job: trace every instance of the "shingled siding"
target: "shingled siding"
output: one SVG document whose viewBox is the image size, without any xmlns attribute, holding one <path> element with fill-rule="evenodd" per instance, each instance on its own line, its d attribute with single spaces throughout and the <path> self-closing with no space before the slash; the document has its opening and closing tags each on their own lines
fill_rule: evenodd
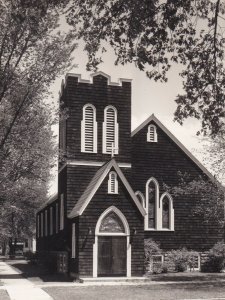
<svg viewBox="0 0 225 300">
<path fill-rule="evenodd" d="M 67 197 L 67 214 L 69 214 L 74 207 L 78 200 L 81 196 L 85 190 L 95 174 L 99 169 L 101 167 L 89 166 L 81 166 L 69 165 L 66 167 L 67 171 L 67 193 L 66 191 Z M 129 180 L 129 175 L 131 171 L 130 168 L 121 168 L 122 171 L 128 180 Z"/>
<path fill-rule="evenodd" d="M 130 162 L 131 140 L 130 136 L 131 128 L 131 82 L 123 82 L 121 86 L 115 86 L 107 85 L 107 78 L 101 75 L 93 77 L 93 83 L 79 83 L 77 77 L 68 76 L 66 87 L 63 92 L 61 98 L 68 109 L 68 114 L 66 136 L 66 142 L 68 153 L 68 158 L 72 158 L 86 160 L 97 160 L 104 161 L 109 159 L 110 155 L 106 154 L 102 154 L 102 127 L 104 119 L 104 108 L 109 105 L 113 105 L 117 109 L 118 117 L 117 121 L 119 125 L 119 155 L 116 156 L 118 161 L 125 162 Z M 98 124 L 98 144 L 97 153 L 81 153 L 81 123 L 83 116 L 83 106 L 88 103 L 93 104 L 96 108 L 96 120 Z"/>
<path fill-rule="evenodd" d="M 147 181 L 150 177 L 154 177 L 159 182 L 160 190 L 160 197 L 164 191 L 163 183 L 172 186 L 177 186 L 179 181 L 178 171 L 183 173 L 187 172 L 193 179 L 202 174 L 202 170 L 157 126 L 154 122 L 150 122 L 156 125 L 158 136 L 158 142 L 147 142 L 147 125 L 132 137 L 132 186 L 135 191 L 139 189 L 145 196 L 145 186 Z M 206 250 L 213 246 L 218 240 L 222 240 L 223 236 L 223 232 L 212 223 L 207 226 L 197 217 L 193 217 L 192 210 L 195 204 L 196 200 L 192 195 L 188 196 L 181 196 L 173 198 L 175 217 L 175 232 L 145 231 L 145 238 L 152 238 L 160 243 L 162 248 L 166 250 L 174 249 L 184 247 L 201 251 Z"/>
<path fill-rule="evenodd" d="M 137 233 L 133 237 L 131 259 L 132 257 L 131 268 L 131 272 L 132 276 L 139 276 L 144 274 L 144 247 L 143 242 L 144 238 L 143 225 L 144 224 L 142 216 L 126 189 L 120 181 L 118 182 L 119 190 L 119 194 L 107 194 L 107 190 L 108 178 L 106 178 L 98 190 L 85 210 L 82 216 L 79 217 L 79 272 L 80 276 L 93 276 L 93 246 L 95 239 L 95 230 L 97 222 L 101 214 L 108 208 L 113 205 L 121 211 L 127 219 L 131 233 L 135 227 Z M 89 227 L 92 233 L 88 235 Z"/>
</svg>

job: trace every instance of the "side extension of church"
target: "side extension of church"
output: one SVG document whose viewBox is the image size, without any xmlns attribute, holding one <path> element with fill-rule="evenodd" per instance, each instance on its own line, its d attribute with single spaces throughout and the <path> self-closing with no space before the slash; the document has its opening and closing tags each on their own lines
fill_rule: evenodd
<svg viewBox="0 0 225 300">
<path fill-rule="evenodd" d="M 159 243 L 164 252 L 185 247 L 200 252 L 208 251 L 217 241 L 223 241 L 223 232 L 213 223 L 206 225 L 191 212 L 196 200 L 192 195 L 173 196 L 165 190 L 165 185 L 172 187 L 177 186 L 179 182 L 179 172 L 188 174 L 193 179 L 201 175 L 213 181 L 212 175 L 201 164 L 168 130 L 153 114 L 131 133 L 131 80 L 121 78 L 118 83 L 111 82 L 110 76 L 101 72 L 97 72 L 91 76 L 91 81 L 83 80 L 80 75 L 68 74 L 62 86 L 60 97 L 60 106 L 66 116 L 61 118 L 59 126 L 59 147 L 61 157 L 58 170 L 58 194 L 54 196 L 37 211 L 37 251 L 39 256 L 50 260 L 58 271 L 65 272 L 77 277 L 129 276 L 142 276 L 144 272 L 144 240 L 150 238 Z"/>
</svg>

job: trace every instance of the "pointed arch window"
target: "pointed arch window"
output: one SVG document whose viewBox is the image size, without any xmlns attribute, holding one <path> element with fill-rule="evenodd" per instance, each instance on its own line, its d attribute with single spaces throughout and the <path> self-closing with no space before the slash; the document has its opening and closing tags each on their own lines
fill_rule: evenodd
<svg viewBox="0 0 225 300">
<path fill-rule="evenodd" d="M 125 229 L 123 224 L 121 220 L 117 214 L 113 211 L 111 211 L 105 216 L 101 223 L 99 230 L 100 233 L 107 233 L 105 232 L 112 233 L 125 233 Z"/>
<path fill-rule="evenodd" d="M 83 119 L 81 122 L 81 151 L 84 152 L 93 153 L 97 153 L 97 129 L 96 114 L 96 110 L 94 106 L 90 104 L 88 104 L 83 107 Z"/>
<path fill-rule="evenodd" d="M 147 181 L 146 186 L 146 211 L 147 213 L 145 217 L 145 229 L 150 230 L 156 230 L 160 228 L 159 208 L 159 187 L 158 183 L 156 179 L 152 177 Z"/>
<path fill-rule="evenodd" d="M 135 194 L 142 206 L 145 208 L 145 199 L 143 194 L 139 191 L 135 192 Z"/>
<path fill-rule="evenodd" d="M 108 187 L 108 193 L 111 194 L 118 194 L 118 186 L 117 173 L 113 171 L 112 170 L 109 174 Z"/>
<path fill-rule="evenodd" d="M 152 124 L 148 126 L 147 139 L 148 142 L 156 142 L 158 141 L 157 134 L 157 129 L 155 125 Z"/>
<path fill-rule="evenodd" d="M 174 215 L 173 200 L 170 194 L 166 192 L 166 193 L 163 194 L 160 199 L 160 205 L 162 212 L 162 229 L 169 230 L 174 230 Z"/>
<path fill-rule="evenodd" d="M 108 154 L 112 153 L 112 146 L 114 150 L 113 149 L 114 154 L 118 154 L 119 153 L 118 148 L 118 142 L 119 136 L 118 138 L 119 132 L 119 126 L 117 122 L 117 111 L 115 107 L 111 106 L 107 106 L 104 111 L 103 133 L 103 153 Z"/>
</svg>

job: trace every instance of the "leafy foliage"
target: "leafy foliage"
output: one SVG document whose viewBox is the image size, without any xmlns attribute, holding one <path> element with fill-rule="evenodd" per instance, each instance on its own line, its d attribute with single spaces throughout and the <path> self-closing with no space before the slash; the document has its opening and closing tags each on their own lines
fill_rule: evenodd
<svg viewBox="0 0 225 300">
<path fill-rule="evenodd" d="M 203 265 L 201 269 L 204 272 L 220 272 L 223 270 L 225 263 L 225 244 L 221 243 L 223 242 L 218 242 L 218 243 L 214 245 L 212 249 L 210 249 L 209 253 L 208 258 L 204 264 Z"/>
<path fill-rule="evenodd" d="M 110 44 L 116 55 L 116 64 L 134 63 L 140 70 L 145 71 L 148 77 L 157 81 L 167 81 L 167 74 L 172 64 L 177 63 L 183 66 L 182 73 L 184 94 L 176 96 L 177 107 L 174 118 L 181 123 L 189 116 L 202 120 L 202 131 L 214 135 L 224 126 L 224 107 L 225 97 L 224 93 L 225 83 L 224 58 L 224 43 L 225 3 L 220 0 L 202 0 L 198 1 L 192 0 L 185 1 L 179 0 L 170 0 L 164 1 L 156 0 L 150 1 L 116 0 L 112 1 L 74 0 L 70 4 L 67 16 L 68 23 L 74 27 L 78 38 L 82 38 L 85 42 L 85 49 L 89 55 L 88 69 L 96 69 L 102 59 L 102 55 L 107 49 L 106 45 Z"/>
<path fill-rule="evenodd" d="M 193 268 L 194 265 L 196 260 L 196 255 L 197 257 L 198 253 L 194 251 L 189 251 L 185 248 L 182 249 L 174 250 L 168 253 L 168 260 L 169 264 L 174 266 L 175 271 L 179 272 L 183 272 L 187 270 L 188 267 Z"/>
<path fill-rule="evenodd" d="M 73 41 L 73 36 L 70 32 L 62 33 L 59 29 L 59 22 L 67 1 L 62 4 L 61 1 L 44 0 L 38 1 L 6 0 L 0 2 L 0 22 L 1 26 L 0 37 L 0 199 L 1 203 L 0 218 L 0 239 L 4 240 L 10 237 L 29 237 L 34 233 L 35 211 L 41 202 L 46 201 L 50 167 L 54 164 L 55 150 L 53 134 L 50 128 L 54 121 L 53 115 L 56 111 L 49 101 L 45 101 L 50 98 L 49 88 L 55 79 L 73 65 L 71 63 L 71 54 L 76 46 Z"/>
<path fill-rule="evenodd" d="M 185 195 L 190 196 L 196 199 L 195 205 L 193 207 L 192 211 L 192 215 L 197 216 L 201 219 L 203 223 L 207 224 L 211 223 L 216 224 L 222 229 L 224 225 L 224 191 L 222 186 L 218 183 L 216 179 L 213 182 L 208 179 L 204 178 L 200 176 L 193 180 L 191 180 L 188 174 L 179 173 L 180 178 L 180 182 L 177 186 L 170 189 L 170 191 L 174 196 Z"/>
</svg>

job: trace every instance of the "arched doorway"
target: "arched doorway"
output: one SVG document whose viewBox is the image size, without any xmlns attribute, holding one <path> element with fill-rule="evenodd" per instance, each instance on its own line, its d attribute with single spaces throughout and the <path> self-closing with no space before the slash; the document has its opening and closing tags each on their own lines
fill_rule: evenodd
<svg viewBox="0 0 225 300">
<path fill-rule="evenodd" d="M 93 247 L 93 277 L 110 276 L 131 276 L 131 256 L 130 233 L 129 226 L 125 217 L 120 210 L 113 206 L 111 206 L 101 215 L 96 225 L 95 236 L 95 243 Z"/>
</svg>

